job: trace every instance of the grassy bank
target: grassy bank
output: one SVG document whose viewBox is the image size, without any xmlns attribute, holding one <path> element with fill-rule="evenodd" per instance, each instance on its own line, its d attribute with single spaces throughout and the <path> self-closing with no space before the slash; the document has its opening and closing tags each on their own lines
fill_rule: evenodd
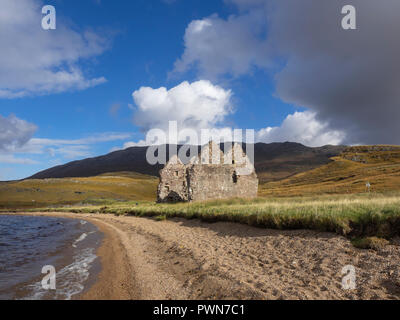
<svg viewBox="0 0 400 320">
<path fill-rule="evenodd" d="M 260 198 L 253 200 L 236 199 L 195 203 L 159 204 L 152 202 L 127 202 L 123 203 L 111 201 L 97 205 L 93 205 L 53 208 L 36 209 L 32 211 L 90 213 L 106 213 L 120 215 L 128 215 L 148 217 L 155 217 L 160 220 L 176 217 L 191 219 L 197 218 L 209 222 L 225 221 L 241 223 L 259 227 L 279 229 L 309 229 L 333 232 L 352 238 L 374 236 L 384 238 L 390 238 L 400 233 L 400 193 L 390 194 L 362 194 L 345 196 L 341 195 L 320 196 L 316 197 L 281 198 Z"/>
</svg>

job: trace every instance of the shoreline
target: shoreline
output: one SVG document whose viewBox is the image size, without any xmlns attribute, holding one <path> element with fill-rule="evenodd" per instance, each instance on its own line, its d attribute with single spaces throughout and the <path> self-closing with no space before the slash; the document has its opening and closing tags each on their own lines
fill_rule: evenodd
<svg viewBox="0 0 400 320">
<path fill-rule="evenodd" d="M 97 253 L 101 261 L 101 270 L 94 284 L 73 299 L 90 300 L 126 299 L 139 300 L 217 300 L 274 300 L 279 299 L 310 300 L 400 299 L 400 238 L 393 239 L 392 243 L 379 251 L 356 249 L 347 238 L 333 233 L 308 230 L 275 230 L 258 228 L 230 222 L 204 223 L 197 219 L 191 220 L 176 218 L 160 221 L 150 218 L 104 214 L 62 213 L 26 213 L 21 215 L 52 216 L 85 220 L 96 225 L 104 235 L 102 243 Z M 342 268 L 351 264 L 356 268 L 357 286 L 355 290 L 344 290 L 342 286 Z"/>
<path fill-rule="evenodd" d="M 101 269 L 94 284 L 82 292 L 81 294 L 74 298 L 74 300 L 132 300 L 137 299 L 135 292 L 133 274 L 131 267 L 127 259 L 126 251 L 117 234 L 111 228 L 100 221 L 95 219 L 79 217 L 80 218 L 92 223 L 98 227 L 99 231 L 103 233 L 104 237 L 102 242 L 96 253 L 101 262 Z"/>
<path fill-rule="evenodd" d="M 100 269 L 94 280 L 88 288 L 86 288 L 80 293 L 72 297 L 72 300 L 126 300 L 137 299 L 134 293 L 134 285 L 131 268 L 126 258 L 126 251 L 117 234 L 108 226 L 97 219 L 94 219 L 88 215 L 79 215 L 72 213 L 8 213 L 2 212 L 1 215 L 12 215 L 46 217 L 54 217 L 80 220 L 84 220 L 96 226 L 103 235 L 103 239 L 99 247 L 96 252 L 96 254 L 100 261 Z"/>
</svg>

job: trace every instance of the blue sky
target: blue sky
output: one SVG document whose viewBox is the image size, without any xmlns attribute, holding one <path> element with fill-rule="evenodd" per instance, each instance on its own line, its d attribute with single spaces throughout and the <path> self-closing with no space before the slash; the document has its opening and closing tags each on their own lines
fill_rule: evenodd
<svg viewBox="0 0 400 320">
<path fill-rule="evenodd" d="M 287 43 L 277 43 L 276 19 L 270 14 L 280 14 L 269 10 L 269 1 L 215 0 L 187 0 L 164 1 L 160 0 L 110 1 L 106 0 L 58 1 L 21 0 L 17 6 L 10 0 L 1 0 L 0 43 L 6 50 L 0 53 L 0 130 L 0 180 L 23 178 L 43 169 L 74 160 L 105 154 L 119 148 L 135 145 L 145 138 L 146 131 L 153 127 L 163 127 L 175 116 L 182 127 L 231 128 L 255 129 L 257 140 L 265 142 L 294 141 L 313 146 L 328 144 L 370 142 L 361 135 L 359 140 L 350 141 L 345 128 L 350 127 L 341 119 L 336 119 L 336 110 L 318 107 L 325 104 L 312 93 L 303 96 L 303 92 L 312 91 L 316 83 L 308 83 L 310 76 L 303 70 L 304 82 L 296 73 L 301 65 L 316 61 L 315 57 L 299 62 L 299 58 L 307 55 L 287 45 L 295 36 L 292 29 L 284 33 Z M 41 7 L 45 4 L 54 5 L 57 13 L 57 30 L 41 30 Z M 21 16 L 11 23 L 8 17 Z M 331 18 L 340 21 L 340 13 Z M 325 56 L 321 49 L 317 56 Z M 356 56 L 358 51 L 347 53 Z M 339 73 L 338 78 L 347 76 Z M 354 132 L 363 131 L 357 127 Z"/>
</svg>

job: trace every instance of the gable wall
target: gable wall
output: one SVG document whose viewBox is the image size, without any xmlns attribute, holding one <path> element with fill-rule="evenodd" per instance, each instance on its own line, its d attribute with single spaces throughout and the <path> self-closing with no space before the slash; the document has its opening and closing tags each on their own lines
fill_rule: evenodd
<svg viewBox="0 0 400 320">
<path fill-rule="evenodd" d="M 220 199 L 237 197 L 246 198 L 253 198 L 257 196 L 258 186 L 258 180 L 255 175 L 243 176 L 237 176 L 235 184 L 233 177 L 236 169 L 233 165 L 202 165 L 198 166 L 193 166 L 188 169 L 189 195 L 189 199 L 192 201 L 200 201 L 214 199 Z"/>
<path fill-rule="evenodd" d="M 160 173 L 160 181 L 157 194 L 158 202 L 169 202 L 184 201 L 188 201 L 188 194 L 186 174 L 185 166 L 180 164 L 170 165 L 162 170 Z"/>
</svg>

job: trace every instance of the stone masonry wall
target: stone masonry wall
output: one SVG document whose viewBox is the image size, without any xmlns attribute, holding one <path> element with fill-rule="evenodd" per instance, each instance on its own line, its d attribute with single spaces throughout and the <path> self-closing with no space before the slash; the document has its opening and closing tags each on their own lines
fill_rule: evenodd
<svg viewBox="0 0 400 320">
<path fill-rule="evenodd" d="M 212 199 L 219 199 L 239 197 L 244 198 L 253 198 L 257 196 L 258 186 L 258 180 L 255 175 L 255 174 L 247 176 L 237 176 L 236 171 L 234 166 L 224 165 L 202 165 L 198 166 L 193 166 L 188 169 L 189 193 L 189 201 L 202 201 Z"/>
<path fill-rule="evenodd" d="M 240 146 L 237 145 L 224 156 L 230 156 L 228 164 L 214 164 L 223 161 L 224 155 L 219 148 L 211 141 L 209 144 L 204 147 L 199 157 L 190 163 L 185 165 L 176 157 L 170 160 L 160 173 L 160 180 L 157 197 L 159 202 L 201 201 L 213 199 L 219 199 L 239 197 L 244 198 L 252 198 L 257 197 L 258 187 L 258 180 L 253 166 L 246 167 L 249 162 Z M 207 153 L 213 148 L 212 154 Z M 243 171 L 245 167 L 251 169 Z M 241 159 L 242 154 L 246 157 Z"/>
<path fill-rule="evenodd" d="M 185 165 L 181 164 L 167 164 L 167 166 L 161 171 L 160 176 L 160 181 L 157 194 L 158 202 L 171 202 L 188 201 L 188 193 L 186 173 L 186 169 Z"/>
</svg>

